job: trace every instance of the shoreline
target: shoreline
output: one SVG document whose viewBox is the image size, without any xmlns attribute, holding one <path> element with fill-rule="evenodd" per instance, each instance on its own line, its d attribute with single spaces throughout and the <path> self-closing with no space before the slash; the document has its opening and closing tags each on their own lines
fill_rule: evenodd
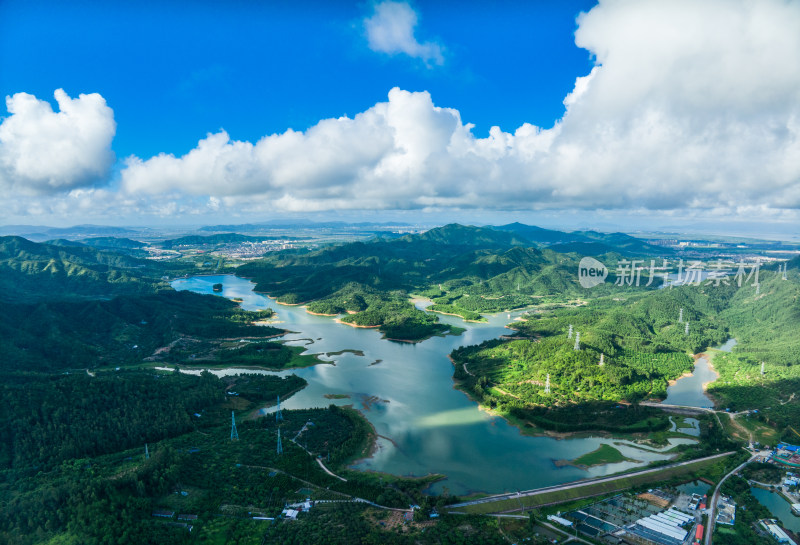
<svg viewBox="0 0 800 545">
<path fill-rule="evenodd" d="M 305 308 L 305 312 L 311 315 L 317 316 L 332 317 L 338 316 L 338 314 L 334 314 L 318 313 L 310 311 L 306 306 Z"/>
<path fill-rule="evenodd" d="M 404 479 L 420 481 L 429 481 L 427 489 L 433 484 L 439 481 L 447 479 L 446 475 L 439 473 L 429 473 L 423 476 L 407 475 L 398 475 L 384 471 L 372 469 L 356 468 L 354 466 L 373 458 L 380 448 L 377 439 L 382 438 L 390 442 L 394 447 L 400 449 L 394 440 L 378 433 L 373 423 L 360 410 L 349 404 L 341 407 L 347 408 L 357 413 L 369 427 L 371 431 L 369 438 L 370 442 L 368 454 L 351 461 L 345 463 L 341 466 L 347 470 L 356 471 L 381 476 L 385 476 L 389 479 Z"/>
<path fill-rule="evenodd" d="M 352 327 L 356 328 L 375 329 L 379 328 L 381 326 L 377 325 L 362 325 L 345 322 L 340 319 L 336 318 L 334 322 Z"/>
<path fill-rule="evenodd" d="M 692 371 L 686 371 L 678 377 L 674 379 L 667 381 L 667 388 L 675 386 L 675 385 L 679 380 L 693 376 L 694 370 L 694 365 Z M 659 402 L 663 402 L 665 400 L 661 399 L 663 400 L 659 400 Z"/>
<path fill-rule="evenodd" d="M 340 407 L 346 410 L 350 410 L 356 413 L 358 417 L 368 426 L 369 430 L 367 441 L 368 444 L 357 454 L 355 460 L 347 460 L 341 464 L 342 468 L 350 470 L 356 464 L 368 459 L 372 458 L 378 449 L 377 442 L 378 432 L 373 424 L 360 409 L 355 408 L 354 404 L 347 404 Z M 366 451 L 366 455 L 362 454 Z"/>
<path fill-rule="evenodd" d="M 172 364 L 174 367 L 158 366 L 152 366 L 156 370 L 168 372 L 174 372 L 176 365 L 179 371 L 207 371 L 211 372 L 215 371 L 232 370 L 241 369 L 247 371 L 265 371 L 273 373 L 287 372 L 299 369 L 304 369 L 316 365 L 325 364 L 335 366 L 334 361 L 326 361 L 320 360 L 309 365 L 283 368 L 275 368 L 260 366 L 245 365 L 225 366 L 192 366 L 180 364 Z"/>
<path fill-rule="evenodd" d="M 471 323 L 486 323 L 490 320 L 486 317 L 495 317 L 504 313 L 508 313 L 533 310 L 537 309 L 537 304 L 528 305 L 492 312 L 481 312 L 482 320 L 470 320 L 466 319 L 459 314 L 449 313 L 428 308 L 435 304 L 431 299 L 420 296 L 410 296 L 409 301 L 413 304 L 420 302 L 428 302 L 430 305 L 421 310 L 449 316 L 460 317 L 464 322 Z M 511 320 L 513 321 L 524 321 L 525 319 L 521 316 L 517 316 Z"/>
<path fill-rule="evenodd" d="M 302 306 L 308 303 L 309 302 L 293 303 L 287 303 L 279 301 L 275 298 L 265 293 L 255 292 L 257 291 L 253 290 L 254 293 L 259 293 L 262 295 L 271 299 L 277 304 L 285 306 Z"/>
<path fill-rule="evenodd" d="M 709 385 L 715 382 L 719 379 L 721 375 L 715 368 L 713 364 L 713 358 L 706 354 L 702 354 L 705 356 L 709 370 L 716 376 L 713 380 L 706 382 L 702 383 L 702 389 L 705 394 L 710 396 L 707 391 Z M 716 407 L 716 403 L 717 404 L 715 399 L 711 398 L 711 400 Z"/>
<path fill-rule="evenodd" d="M 430 309 L 430 307 L 426 307 L 423 311 L 431 312 L 443 315 L 458 317 L 462 319 L 462 321 L 469 323 L 487 323 L 488 319 L 484 318 L 480 320 L 469 320 L 458 314 L 453 313 L 449 313 L 433 309 Z"/>
<path fill-rule="evenodd" d="M 508 424 L 518 430 L 521 435 L 532 437 L 546 437 L 559 440 L 593 437 L 616 439 L 637 443 L 644 442 L 643 444 L 648 445 L 647 433 L 639 432 L 624 434 L 599 429 L 561 432 L 541 428 L 529 421 L 520 419 L 497 411 L 482 403 L 469 391 L 462 387 L 465 381 L 453 378 L 453 388 L 465 395 L 470 401 L 476 404 L 479 410 L 493 417 L 502 419 Z M 455 369 L 458 364 L 448 353 L 447 357 Z M 621 404 L 629 403 L 622 400 L 617 402 Z M 658 448 L 658 443 L 650 443 L 654 446 Z"/>
<path fill-rule="evenodd" d="M 268 416 L 269 413 L 259 414 L 262 410 L 277 406 L 277 403 L 272 403 L 272 404 L 255 408 L 244 418 L 250 420 L 254 420 Z M 292 396 L 306 388 L 309 384 L 307 382 L 305 385 L 301 386 L 294 390 L 284 394 L 284 400 L 291 398 Z"/>
</svg>

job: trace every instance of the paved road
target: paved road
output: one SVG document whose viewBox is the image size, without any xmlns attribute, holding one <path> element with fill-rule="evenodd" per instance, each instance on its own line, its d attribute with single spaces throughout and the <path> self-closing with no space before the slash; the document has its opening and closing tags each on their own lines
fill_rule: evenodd
<svg viewBox="0 0 800 545">
<path fill-rule="evenodd" d="M 718 484 L 712 496 L 711 502 L 707 509 L 709 513 L 707 526 L 706 528 L 705 545 L 711 545 L 715 522 L 716 514 L 715 513 L 719 499 L 720 490 L 723 483 L 732 475 L 736 473 L 762 454 L 760 453 L 755 454 L 749 459 L 723 477 Z"/>
<path fill-rule="evenodd" d="M 316 460 L 319 465 L 327 474 L 340 480 L 347 483 L 347 479 L 343 478 L 344 477 L 339 476 L 332 472 L 325 466 L 320 458 L 316 458 Z"/>
<path fill-rule="evenodd" d="M 679 463 L 671 464 L 624 474 L 607 477 L 601 477 L 590 479 L 559 485 L 530 490 L 522 492 L 499 494 L 486 497 L 471 501 L 454 504 L 447 506 L 448 510 L 479 504 L 538 495 L 551 492 L 565 490 L 606 482 L 612 482 L 619 479 L 653 473 L 660 472 L 666 469 L 684 466 L 696 463 L 696 462 L 724 457 L 733 454 L 733 451 Z"/>
<path fill-rule="evenodd" d="M 689 412 L 702 412 L 714 414 L 721 428 L 724 429 L 724 428 L 718 414 L 725 414 L 730 415 L 732 419 L 742 414 L 749 414 L 751 410 L 746 410 L 738 412 L 730 412 L 711 408 L 688 406 L 677 405 L 654 402 L 641 402 L 640 405 L 667 410 L 674 409 Z"/>
</svg>

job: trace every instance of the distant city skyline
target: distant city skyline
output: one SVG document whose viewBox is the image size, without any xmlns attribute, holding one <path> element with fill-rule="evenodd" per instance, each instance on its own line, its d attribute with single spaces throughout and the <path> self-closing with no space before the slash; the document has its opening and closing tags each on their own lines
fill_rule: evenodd
<svg viewBox="0 0 800 545">
<path fill-rule="evenodd" d="M 516 221 L 559 229 L 685 230 L 791 237 L 800 220 L 800 2 L 725 0 L 621 0 L 549 2 L 369 2 L 363 3 L 141 2 L 67 4 L 10 0 L 0 4 L 0 91 L 6 98 L 6 111 L 0 114 L 0 187 L 4 194 L 0 223 L 64 226 L 86 223 L 113 225 L 191 225 L 256 222 L 283 216 L 317 220 L 496 224 Z"/>
</svg>

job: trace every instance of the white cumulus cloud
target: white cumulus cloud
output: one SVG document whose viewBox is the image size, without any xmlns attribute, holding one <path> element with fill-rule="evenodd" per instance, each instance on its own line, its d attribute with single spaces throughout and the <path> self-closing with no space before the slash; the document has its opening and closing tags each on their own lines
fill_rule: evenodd
<svg viewBox="0 0 800 545">
<path fill-rule="evenodd" d="M 232 140 L 226 132 L 210 134 L 182 158 L 163 154 L 146 161 L 131 157 L 122 173 L 122 187 L 130 196 L 177 191 L 190 197 L 213 196 L 218 207 L 234 210 L 426 209 L 443 207 L 512 209 L 571 208 L 619 208 L 674 209 L 721 207 L 731 209 L 800 209 L 800 62 L 800 2 L 734 0 L 605 0 L 578 20 L 576 43 L 593 54 L 597 63 L 589 75 L 577 77 L 574 89 L 564 100 L 566 114 L 549 129 L 525 124 L 511 134 L 493 126 L 487 137 L 478 138 L 457 110 L 435 106 L 429 93 L 391 89 L 388 98 L 352 118 L 325 119 L 304 132 L 292 131 L 266 136 L 254 144 Z M 374 27 L 387 28 L 382 22 L 403 20 L 398 31 L 385 30 L 383 51 L 413 35 L 415 16 L 406 4 L 377 4 Z"/>
<path fill-rule="evenodd" d="M 57 89 L 54 94 L 60 110 L 55 113 L 48 102 L 26 93 L 19 93 L 6 97 L 6 104 L 9 115 L 0 123 L 0 188 L 22 194 L 49 194 L 93 185 L 107 176 L 115 157 L 110 146 L 116 130 L 113 112 L 99 94 L 82 94 L 73 100 L 63 90 Z"/>
<path fill-rule="evenodd" d="M 575 41 L 597 60 L 590 73 L 577 75 L 573 90 L 563 100 L 567 112 L 549 128 L 525 123 L 511 133 L 494 126 L 486 136 L 478 136 L 456 109 L 437 106 L 429 93 L 391 89 L 386 99 L 351 117 L 325 119 L 304 131 L 289 130 L 250 142 L 237 140 L 223 131 L 207 135 L 188 154 L 125 159 L 118 190 L 74 189 L 102 171 L 114 125 L 108 110 L 111 130 L 87 132 L 106 135 L 72 147 L 84 161 L 59 152 L 55 135 L 80 131 L 54 130 L 42 126 L 78 102 L 91 112 L 103 112 L 106 104 L 95 94 L 64 103 L 58 115 L 29 95 L 15 95 L 0 134 L 0 172 L 6 185 L 73 189 L 63 202 L 160 215 L 207 213 L 253 214 L 276 211 L 493 209 L 498 210 L 566 209 L 699 211 L 754 217 L 796 218 L 800 209 L 800 31 L 800 3 L 777 0 L 604 0 L 578 19 Z M 24 107 L 43 112 L 29 117 L 37 130 L 24 134 L 27 123 L 8 124 Z M 27 160 L 6 143 L 17 139 L 35 148 L 36 161 Z M 32 200 L 27 205 L 30 210 L 45 210 L 47 204 Z M 59 160 L 66 170 L 52 167 Z"/>
<path fill-rule="evenodd" d="M 365 18 L 363 22 L 369 46 L 373 51 L 390 54 L 405 54 L 411 57 L 421 59 L 427 64 L 433 63 L 439 65 L 444 64 L 444 59 L 441 46 L 435 42 L 428 42 L 420 43 L 415 36 L 415 29 L 419 20 L 417 14 L 408 3 L 387 0 L 374 5 L 374 13 L 369 17 Z"/>
</svg>

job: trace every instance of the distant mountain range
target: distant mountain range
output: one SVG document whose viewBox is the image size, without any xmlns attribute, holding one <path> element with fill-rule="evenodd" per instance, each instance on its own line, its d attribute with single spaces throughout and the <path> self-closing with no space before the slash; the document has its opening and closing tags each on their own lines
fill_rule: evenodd
<svg viewBox="0 0 800 545">
<path fill-rule="evenodd" d="M 305 228 L 324 229 L 341 229 L 354 228 L 363 230 L 374 229 L 384 230 L 394 227 L 410 227 L 411 224 L 400 222 L 346 222 L 340 221 L 320 222 L 304 219 L 286 220 L 288 219 L 278 219 L 264 222 L 240 224 L 226 224 L 200 227 L 198 231 L 219 233 L 220 232 L 256 232 L 277 229 Z"/>
<path fill-rule="evenodd" d="M 668 248 L 651 245 L 642 240 L 623 233 L 602 233 L 595 231 L 581 231 L 569 232 L 547 229 L 516 222 L 499 226 L 470 227 L 471 231 L 456 231 L 453 224 L 419 233 L 418 241 L 477 246 L 491 242 L 490 247 L 534 245 L 539 248 L 548 247 L 562 253 L 575 252 L 582 255 L 597 255 L 609 252 L 617 252 L 623 255 L 662 255 L 674 253 Z M 330 229 L 370 231 L 385 239 L 394 238 L 413 240 L 389 230 L 409 228 L 413 225 L 400 222 L 364 222 L 350 223 L 341 221 L 319 222 L 304 219 L 290 220 L 284 219 L 255 223 L 204 226 L 197 229 L 195 235 L 189 235 L 163 241 L 159 245 L 167 249 L 183 245 L 218 244 L 264 240 L 264 236 L 242 234 L 263 232 L 268 236 L 270 231 L 278 229 Z M 107 249 L 135 249 L 146 245 L 134 239 L 147 235 L 149 230 L 120 227 L 91 225 L 86 224 L 63 228 L 43 226 L 21 225 L 0 226 L 0 235 L 16 235 L 35 241 L 66 245 L 68 240 L 77 240 L 88 246 Z M 489 231 L 502 232 L 504 236 L 489 235 Z"/>
<path fill-rule="evenodd" d="M 43 226 L 19 225 L 12 225 L 0 226 L 0 236 L 7 236 L 11 235 L 22 236 L 28 239 L 40 242 L 53 239 L 61 239 L 95 237 L 114 237 L 135 236 L 142 233 L 134 229 L 120 227 L 92 225 L 87 224 L 63 228 Z"/>
<path fill-rule="evenodd" d="M 568 253 L 575 252 L 582 255 L 599 255 L 610 252 L 616 252 L 626 256 L 665 255 L 675 253 L 671 248 L 652 245 L 635 237 L 620 232 L 612 233 L 602 233 L 594 231 L 586 231 L 564 232 L 516 223 L 495 227 L 497 230 L 511 232 L 539 245 L 547 246 L 560 253 Z"/>
</svg>

